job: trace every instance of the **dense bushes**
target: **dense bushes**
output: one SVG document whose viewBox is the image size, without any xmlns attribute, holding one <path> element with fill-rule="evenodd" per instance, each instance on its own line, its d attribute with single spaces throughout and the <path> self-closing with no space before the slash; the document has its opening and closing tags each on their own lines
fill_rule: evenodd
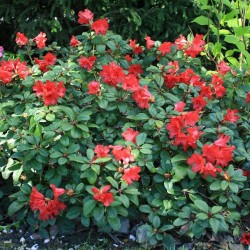
<svg viewBox="0 0 250 250">
<path fill-rule="evenodd" d="M 71 37 L 70 47 L 59 47 L 55 42 L 47 46 L 46 34 L 41 32 L 33 39 L 28 38 L 22 33 L 17 33 L 16 42 L 23 50 L 19 54 L 31 62 L 31 66 L 19 59 L 3 59 L 0 66 L 1 94 L 0 112 L 1 150 L 0 154 L 1 170 L 1 200 L 2 221 L 6 214 L 14 221 L 24 221 L 32 231 L 37 231 L 44 237 L 49 237 L 49 228 L 53 225 L 59 225 L 61 234 L 70 233 L 78 222 L 87 227 L 96 226 L 104 232 L 118 231 L 123 217 L 128 217 L 132 225 L 141 222 L 140 228 L 147 232 L 139 242 L 151 245 L 162 244 L 168 249 L 174 248 L 176 234 L 199 238 L 207 233 L 230 232 L 237 236 L 242 235 L 241 219 L 249 213 L 249 193 L 247 177 L 250 157 L 249 113 L 250 85 L 245 71 L 233 68 L 223 61 L 218 62 L 216 71 L 206 71 L 197 55 L 206 53 L 203 35 L 185 37 L 180 35 L 174 43 L 153 41 L 149 36 L 145 37 L 145 45 L 139 45 L 133 38 L 128 43 L 119 36 L 108 31 L 108 19 L 96 19 L 88 9 L 79 13 L 79 22 L 91 30 Z"/>
</svg>

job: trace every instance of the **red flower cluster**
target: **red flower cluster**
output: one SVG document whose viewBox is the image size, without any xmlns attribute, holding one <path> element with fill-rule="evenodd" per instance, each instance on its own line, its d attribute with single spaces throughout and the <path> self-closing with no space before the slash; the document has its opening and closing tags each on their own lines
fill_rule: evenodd
<svg viewBox="0 0 250 250">
<path fill-rule="evenodd" d="M 88 94 L 99 95 L 101 95 L 100 82 L 94 81 L 93 81 L 89 83 L 88 86 Z"/>
<path fill-rule="evenodd" d="M 83 68 L 87 69 L 89 72 L 93 67 L 95 63 L 96 59 L 96 57 L 92 55 L 91 56 L 87 58 L 88 57 L 82 56 L 78 59 L 79 65 Z"/>
<path fill-rule="evenodd" d="M 196 34 L 192 42 L 188 42 L 185 37 L 184 38 L 181 34 L 180 38 L 176 39 L 175 44 L 176 44 L 178 49 L 181 50 L 185 49 L 184 50 L 184 54 L 187 56 L 191 56 L 190 57 L 194 58 L 201 53 L 204 49 L 205 42 L 203 39 L 203 35 Z"/>
<path fill-rule="evenodd" d="M 70 41 L 70 46 L 73 47 L 75 47 L 81 45 L 81 42 L 77 39 L 76 38 L 73 34 Z"/>
<path fill-rule="evenodd" d="M 147 36 L 144 38 L 146 41 L 146 46 L 149 51 L 155 44 L 155 41 L 152 40 L 151 37 Z"/>
<path fill-rule="evenodd" d="M 46 34 L 42 32 L 40 32 L 39 35 L 37 35 L 34 39 L 36 43 L 38 48 L 41 49 L 46 46 L 45 42 L 47 41 Z"/>
<path fill-rule="evenodd" d="M 20 79 L 25 79 L 30 73 L 26 63 L 25 62 L 21 62 L 20 59 L 15 59 L 17 60 L 1 61 L 0 68 L 0 80 L 4 83 L 9 84 L 7 83 L 11 83 L 12 79 L 16 77 L 18 75 Z"/>
<path fill-rule="evenodd" d="M 126 181 L 128 185 L 130 185 L 134 182 L 132 181 L 138 181 L 140 179 L 140 175 L 139 174 L 141 170 L 142 169 L 138 166 L 135 166 L 124 170 L 124 175 L 123 173 L 122 179 Z"/>
<path fill-rule="evenodd" d="M 132 96 L 132 97 L 136 102 L 140 108 L 149 108 L 149 103 L 150 101 L 153 102 L 153 97 L 149 91 L 147 86 L 144 86 L 137 88 L 134 92 Z"/>
<path fill-rule="evenodd" d="M 223 121 L 226 122 L 226 121 L 229 122 L 234 123 L 238 121 L 240 117 L 241 116 L 236 115 L 238 114 L 238 110 L 235 110 L 227 109 L 227 113 L 225 114 L 224 119 Z"/>
<path fill-rule="evenodd" d="M 126 129 L 126 131 L 122 133 L 123 138 L 127 141 L 132 141 L 130 142 L 136 143 L 136 137 L 139 133 L 139 131 L 136 131 L 131 128 L 127 128 L 129 129 Z"/>
<path fill-rule="evenodd" d="M 111 187 L 110 185 L 107 185 L 103 187 L 100 189 L 95 188 L 97 187 L 92 187 L 92 189 L 91 189 L 94 194 L 93 199 L 94 197 L 94 200 L 98 201 L 102 203 L 103 203 L 103 205 L 107 207 L 111 205 L 114 201 L 113 193 L 111 192 L 107 192 L 109 191 Z"/>
<path fill-rule="evenodd" d="M 18 32 L 16 36 L 16 40 L 15 38 L 16 43 L 20 46 L 25 46 L 27 44 L 28 40 L 28 39 L 23 33 L 19 32 Z"/>
<path fill-rule="evenodd" d="M 39 65 L 39 69 L 43 72 L 47 72 L 49 70 L 49 66 L 54 65 L 57 58 L 56 57 L 56 56 L 49 52 L 43 57 L 43 59 L 34 58 L 35 62 Z"/>
<path fill-rule="evenodd" d="M 94 15 L 90 10 L 86 9 L 83 11 L 79 11 L 78 16 L 78 23 L 83 24 L 84 24 L 88 25 L 93 19 Z"/>
<path fill-rule="evenodd" d="M 111 156 L 109 154 L 109 146 L 104 146 L 99 144 L 97 145 L 96 146 L 94 150 L 95 154 L 96 154 L 96 158 L 102 158 Z"/>
<path fill-rule="evenodd" d="M 218 68 L 218 73 L 222 75 L 224 75 L 228 72 L 231 71 L 231 68 L 226 64 L 224 60 L 223 60 L 219 62 L 217 66 Z"/>
<path fill-rule="evenodd" d="M 44 105 L 56 105 L 57 103 L 58 98 L 63 97 L 64 97 L 66 90 L 65 86 L 64 88 L 64 83 L 62 82 L 56 83 L 58 82 L 52 82 L 48 80 L 47 79 L 45 84 L 42 83 L 42 81 L 37 81 L 33 87 L 33 91 L 35 91 L 37 96 L 42 96 L 44 103 Z"/>
<path fill-rule="evenodd" d="M 134 53 L 137 55 L 143 52 L 142 46 L 136 45 L 136 40 L 134 40 L 130 39 L 129 44 L 131 48 L 132 48 Z"/>
<path fill-rule="evenodd" d="M 196 148 L 196 143 L 202 133 L 203 132 L 199 131 L 199 127 L 194 126 L 198 121 L 199 120 L 199 116 L 198 112 L 194 111 L 190 111 L 192 112 L 187 112 L 178 116 L 174 117 L 172 116 L 170 117 L 170 121 L 167 125 L 166 127 L 170 134 L 169 138 L 174 138 L 174 145 L 179 146 L 177 145 L 182 145 L 182 146 L 185 152 L 189 148 L 187 147 Z"/>
<path fill-rule="evenodd" d="M 124 147 L 120 145 L 116 145 L 118 146 L 108 146 L 112 149 L 112 153 L 117 161 L 122 162 L 124 164 L 129 164 L 127 163 L 132 162 L 134 161 L 134 157 L 131 153 L 131 151 L 127 148 Z"/>
<path fill-rule="evenodd" d="M 60 212 L 64 210 L 67 206 L 62 202 L 58 200 L 58 197 L 65 193 L 65 190 L 61 188 L 56 188 L 55 184 L 51 184 L 50 186 L 53 192 L 54 198 L 53 200 L 50 199 L 46 197 L 42 194 L 34 187 L 32 187 L 32 192 L 30 196 L 30 206 L 31 210 L 36 211 L 37 209 L 40 213 L 39 214 L 39 218 L 43 220 L 47 220 L 52 219 L 56 216 L 60 214 Z"/>
<path fill-rule="evenodd" d="M 163 42 L 159 47 L 158 49 L 161 53 L 162 57 L 163 56 L 166 54 L 171 52 L 171 47 L 174 45 L 170 42 Z"/>
<path fill-rule="evenodd" d="M 203 154 L 201 155 L 196 153 L 194 154 L 189 158 L 188 157 L 187 163 L 192 166 L 192 171 L 197 172 L 204 175 L 203 176 L 205 179 L 207 175 L 213 176 L 211 177 L 216 177 L 217 172 L 221 172 L 222 171 L 221 167 L 226 167 L 228 164 L 232 159 L 232 154 L 236 147 L 225 145 L 229 142 L 230 138 L 228 135 L 220 134 L 219 139 L 214 142 L 213 144 L 207 145 L 207 144 L 203 146 Z"/>
<path fill-rule="evenodd" d="M 240 242 L 241 243 L 248 245 L 250 245 L 250 232 L 245 232 L 247 233 L 243 233 L 241 237 Z"/>
<path fill-rule="evenodd" d="M 100 34 L 104 35 L 106 34 L 109 27 L 108 20 L 109 19 L 100 19 L 96 20 L 96 21 L 92 23 L 91 28 L 92 31 L 93 29 L 96 34 Z"/>
</svg>

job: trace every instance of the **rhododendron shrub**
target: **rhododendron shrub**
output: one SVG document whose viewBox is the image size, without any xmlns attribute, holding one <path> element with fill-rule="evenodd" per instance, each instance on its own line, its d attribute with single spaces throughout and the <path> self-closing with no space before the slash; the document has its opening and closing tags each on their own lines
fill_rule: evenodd
<svg viewBox="0 0 250 250">
<path fill-rule="evenodd" d="M 43 31 L 36 38 L 28 38 L 22 33 L 17 34 L 16 42 L 22 50 L 22 60 L 3 57 L 0 63 L 0 134 L 1 140 L 0 145 L 1 197 L 8 206 L 8 216 L 16 221 L 25 220 L 33 231 L 37 230 L 44 237 L 49 237 L 50 225 L 57 224 L 63 234 L 73 232 L 76 224 L 80 223 L 85 227 L 96 226 L 104 232 L 120 231 L 122 218 L 129 217 L 132 226 L 140 223 L 140 228 L 147 231 L 145 243 L 154 246 L 162 243 L 167 249 L 174 248 L 177 234 L 199 238 L 207 234 L 229 231 L 240 238 L 241 226 L 240 220 L 249 213 L 249 183 L 246 174 L 249 170 L 250 152 L 249 81 L 244 71 L 233 69 L 224 60 L 208 71 L 201 63 L 200 53 L 206 53 L 202 34 L 186 38 L 182 35 L 174 41 L 152 41 L 149 35 L 145 37 L 145 44 L 139 44 L 133 38 L 126 42 L 109 30 L 108 19 L 96 19 L 89 9 L 79 12 L 79 23 L 88 27 L 89 31 L 80 35 L 72 34 L 68 49 L 46 44 L 46 35 Z"/>
</svg>

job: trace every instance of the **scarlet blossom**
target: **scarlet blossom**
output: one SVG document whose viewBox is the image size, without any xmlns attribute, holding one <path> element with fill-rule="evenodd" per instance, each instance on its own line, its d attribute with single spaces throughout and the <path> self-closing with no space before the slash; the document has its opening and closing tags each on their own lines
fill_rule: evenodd
<svg viewBox="0 0 250 250">
<path fill-rule="evenodd" d="M 130 150 L 120 145 L 116 145 L 118 146 L 110 146 L 108 147 L 112 148 L 112 153 L 117 161 L 122 161 L 124 165 L 125 164 L 129 164 L 127 163 L 132 162 L 134 161 L 134 159 L 133 155 L 132 155 Z"/>
<path fill-rule="evenodd" d="M 41 49 L 45 47 L 46 46 L 45 42 L 47 41 L 46 34 L 42 32 L 40 32 L 39 35 L 37 35 L 34 39 L 36 43 L 38 48 Z"/>
<path fill-rule="evenodd" d="M 125 132 L 122 133 L 123 138 L 127 141 L 132 141 L 130 142 L 136 143 L 136 137 L 139 133 L 139 131 L 136 131 L 131 128 L 127 128 Z"/>
<path fill-rule="evenodd" d="M 236 115 L 238 114 L 238 110 L 235 110 L 227 109 L 227 112 L 224 116 L 223 122 L 224 121 L 225 121 L 233 123 L 237 122 L 239 120 L 240 116 Z"/>
<path fill-rule="evenodd" d="M 97 187 L 92 187 L 92 189 L 91 189 L 94 194 L 93 196 L 94 200 L 98 201 L 102 203 L 103 203 L 103 205 L 107 207 L 111 205 L 114 201 L 113 193 L 111 192 L 107 192 L 109 191 L 111 187 L 110 185 L 105 185 L 107 186 L 104 186 L 100 189 L 95 188 Z"/>
<path fill-rule="evenodd" d="M 73 34 L 70 41 L 70 46 L 73 47 L 75 47 L 81 45 L 81 42 L 77 39 L 76 38 Z"/>
<path fill-rule="evenodd" d="M 58 200 L 59 196 L 60 196 L 65 193 L 65 189 L 61 188 L 56 188 L 55 184 L 51 184 L 50 186 L 53 192 L 54 199 L 53 197 L 52 201 L 50 198 L 44 197 L 44 195 L 38 191 L 35 187 L 32 187 L 32 191 L 30 197 L 30 206 L 31 210 L 35 211 L 38 210 L 39 212 L 39 217 L 40 219 L 45 221 L 46 220 L 52 219 L 56 216 L 60 214 L 61 211 L 65 210 L 66 206 L 64 203 Z"/>
<path fill-rule="evenodd" d="M 163 56 L 166 54 L 171 52 L 171 47 L 174 45 L 170 42 L 163 42 L 159 47 L 158 49 L 161 53 L 162 57 Z"/>
<path fill-rule="evenodd" d="M 122 82 L 122 78 L 123 79 L 125 75 L 121 67 L 116 64 L 115 62 L 112 62 L 108 65 L 103 65 L 102 67 L 102 71 L 100 72 L 100 76 L 101 76 L 104 82 L 111 86 L 115 86 L 116 87 L 118 83 Z"/>
<path fill-rule="evenodd" d="M 207 102 L 200 94 L 199 96 L 192 98 L 193 107 L 196 111 L 200 111 L 206 106 Z"/>
<path fill-rule="evenodd" d="M 93 81 L 89 83 L 88 86 L 88 94 L 99 95 L 101 95 L 100 82 L 94 81 Z"/>
<path fill-rule="evenodd" d="M 179 77 L 178 75 L 166 74 L 164 77 L 164 82 L 167 88 L 168 87 L 170 89 L 171 89 L 176 86 L 176 83 L 179 82 Z"/>
<path fill-rule="evenodd" d="M 146 41 L 146 46 L 149 51 L 155 44 L 155 41 L 152 40 L 151 37 L 147 36 L 144 38 Z"/>
<path fill-rule="evenodd" d="M 228 72 L 231 71 L 231 68 L 226 64 L 224 60 L 223 60 L 219 62 L 217 66 L 218 66 L 218 73 L 222 74 L 220 75 L 224 75 Z"/>
<path fill-rule="evenodd" d="M 137 90 L 139 87 L 139 79 L 133 74 L 129 74 L 125 76 L 124 77 L 122 80 L 122 87 L 124 90 L 133 91 Z"/>
<path fill-rule="evenodd" d="M 250 245 L 250 232 L 247 232 L 243 233 L 241 237 L 240 242 L 241 243 L 248 245 Z"/>
<path fill-rule="evenodd" d="M 96 59 L 96 57 L 92 55 L 89 57 L 81 56 L 78 60 L 80 66 L 83 68 L 87 69 L 89 72 L 93 67 L 95 63 Z"/>
<path fill-rule="evenodd" d="M 205 41 L 203 39 L 203 35 L 196 34 L 191 44 L 189 44 L 189 46 L 184 50 L 184 54 L 187 56 L 189 56 L 193 58 L 194 58 L 204 50 Z"/>
<path fill-rule="evenodd" d="M 180 50 L 182 50 L 187 43 L 187 42 L 186 38 L 182 35 L 180 35 L 179 38 L 178 37 L 175 41 L 175 45 L 177 45 L 177 49 Z"/>
<path fill-rule="evenodd" d="M 179 75 L 179 82 L 184 83 L 188 85 L 190 85 L 191 81 L 195 75 L 194 71 L 190 68 L 189 68 L 183 72 Z"/>
<path fill-rule="evenodd" d="M 143 52 L 142 46 L 136 45 L 136 40 L 134 40 L 130 39 L 129 44 L 131 48 L 132 48 L 134 53 L 138 55 L 139 54 Z"/>
<path fill-rule="evenodd" d="M 194 126 L 198 121 L 200 117 L 198 112 L 196 111 L 189 111 L 191 112 L 186 112 L 186 113 L 182 115 L 182 118 L 184 122 L 185 127 L 186 126 Z"/>
<path fill-rule="evenodd" d="M 128 62 L 132 62 L 132 58 L 128 53 L 127 55 L 126 53 L 125 58 Z"/>
<path fill-rule="evenodd" d="M 97 158 L 102 158 L 111 156 L 109 154 L 109 146 L 104 146 L 100 144 L 96 145 L 96 146 L 94 150 L 95 153 Z"/>
<path fill-rule="evenodd" d="M 204 86 L 206 85 L 202 86 L 201 85 L 200 95 L 204 97 L 207 97 L 208 99 L 212 100 L 213 92 L 210 86 Z"/>
<path fill-rule="evenodd" d="M 39 69 L 43 72 L 47 72 L 49 69 L 48 65 L 49 66 L 54 65 L 56 60 L 57 59 L 55 55 L 49 52 L 42 58 L 44 59 L 40 60 L 38 58 L 34 58 L 35 62 L 39 65 Z"/>
<path fill-rule="evenodd" d="M 135 166 L 128 169 L 125 169 L 123 174 L 122 179 L 126 181 L 128 185 L 130 185 L 134 182 L 132 181 L 138 181 L 140 179 L 140 175 L 139 174 L 141 170 L 141 168 L 139 166 Z"/>
<path fill-rule="evenodd" d="M 11 83 L 12 78 L 13 74 L 12 72 L 4 70 L 0 67 L 0 80 L 4 83 L 6 84 Z"/>
<path fill-rule="evenodd" d="M 248 92 L 246 98 L 245 102 L 248 103 L 250 103 L 250 92 Z"/>
<path fill-rule="evenodd" d="M 94 14 L 88 9 L 83 10 L 85 11 L 79 11 L 78 16 L 78 23 L 83 24 L 89 24 L 92 19 L 93 21 Z"/>
<path fill-rule="evenodd" d="M 225 144 L 229 141 L 229 137 L 222 134 L 220 136 L 219 134 L 219 139 L 212 144 L 209 145 L 207 144 L 203 146 L 203 152 L 202 156 L 204 157 L 210 162 L 216 166 L 225 167 L 227 166 L 229 162 L 233 160 L 232 158 L 232 154 L 235 149 L 235 146 L 229 146 Z"/>
<path fill-rule="evenodd" d="M 48 80 L 47 79 L 45 84 L 44 85 L 41 81 L 37 81 L 33 87 L 33 91 L 35 91 L 37 96 L 42 96 L 43 101 L 45 106 L 52 105 L 56 105 L 57 103 L 58 98 L 63 97 L 64 97 L 66 90 L 62 81 L 58 83 L 56 82 L 52 82 Z"/>
<path fill-rule="evenodd" d="M 135 76 L 139 76 L 138 75 L 143 73 L 143 70 L 140 64 L 134 64 L 130 65 L 130 66 L 128 70 L 129 75 L 130 74 L 134 74 Z"/>
<path fill-rule="evenodd" d="M 28 40 L 28 39 L 23 33 L 19 32 L 18 32 L 16 36 L 16 40 L 15 38 L 16 43 L 20 46 L 25 46 L 27 44 Z"/>
<path fill-rule="evenodd" d="M 181 101 L 177 103 L 174 105 L 174 110 L 180 112 L 182 112 L 183 111 L 186 104 L 185 102 Z"/>
<path fill-rule="evenodd" d="M 168 69 L 168 73 L 173 74 L 177 73 L 178 69 L 179 71 L 179 66 L 178 61 L 173 61 L 175 62 L 169 62 L 168 65 L 169 66 L 172 68 Z"/>
<path fill-rule="evenodd" d="M 179 136 L 180 132 L 181 132 L 181 128 L 185 127 L 184 126 L 184 122 L 181 116 L 175 116 L 177 117 L 171 116 L 170 117 L 170 121 L 166 126 L 166 128 L 169 132 L 169 137 L 171 138 L 175 138 L 173 137 Z"/>
<path fill-rule="evenodd" d="M 203 175 L 204 179 L 205 178 L 208 176 L 214 177 L 215 178 L 217 174 L 217 172 L 221 173 L 221 169 L 220 168 L 216 168 L 214 165 L 209 162 L 206 162 L 206 159 L 204 158 L 200 155 L 195 153 L 190 157 L 188 158 L 187 163 L 192 166 L 192 171 L 194 172 L 198 172 Z"/>
<path fill-rule="evenodd" d="M 141 87 L 140 87 L 136 90 L 134 92 L 132 96 L 132 97 L 141 109 L 142 108 L 149 108 L 149 103 L 152 99 L 152 96 L 148 90 L 148 88 L 147 86 L 143 86 Z"/>
<path fill-rule="evenodd" d="M 98 34 L 106 35 L 107 31 L 109 27 L 108 20 L 107 18 L 103 19 L 99 19 L 92 23 L 91 28 L 92 31 L 93 29 L 95 33 Z"/>
</svg>

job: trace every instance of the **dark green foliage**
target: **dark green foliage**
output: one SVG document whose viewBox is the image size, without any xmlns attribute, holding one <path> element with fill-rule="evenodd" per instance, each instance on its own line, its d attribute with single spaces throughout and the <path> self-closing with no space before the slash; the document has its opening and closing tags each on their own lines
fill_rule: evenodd
<svg viewBox="0 0 250 250">
<path fill-rule="evenodd" d="M 124 39 L 130 38 L 135 39 L 141 43 L 144 39 L 145 35 L 149 35 L 156 40 L 172 40 L 180 34 L 186 35 L 192 31 L 196 33 L 198 28 L 197 24 L 191 23 L 194 18 L 200 14 L 199 9 L 193 6 L 193 0 L 178 0 L 174 1 L 170 0 L 135 0 L 127 1 L 123 0 L 113 1 L 109 0 L 101 1 L 87 0 L 83 1 L 71 0 L 56 0 L 52 1 L 40 0 L 1 0 L 0 9 L 0 27 L 1 31 L 0 44 L 4 46 L 5 50 L 12 51 L 16 49 L 14 41 L 15 36 L 18 31 L 24 33 L 30 37 L 34 37 L 41 31 L 45 32 L 50 41 L 56 41 L 61 45 L 68 45 L 71 35 L 84 31 L 85 27 L 77 25 L 78 11 L 88 8 L 95 14 L 95 17 L 107 17 L 110 22 L 110 26 L 114 32 L 122 35 Z"/>
</svg>

